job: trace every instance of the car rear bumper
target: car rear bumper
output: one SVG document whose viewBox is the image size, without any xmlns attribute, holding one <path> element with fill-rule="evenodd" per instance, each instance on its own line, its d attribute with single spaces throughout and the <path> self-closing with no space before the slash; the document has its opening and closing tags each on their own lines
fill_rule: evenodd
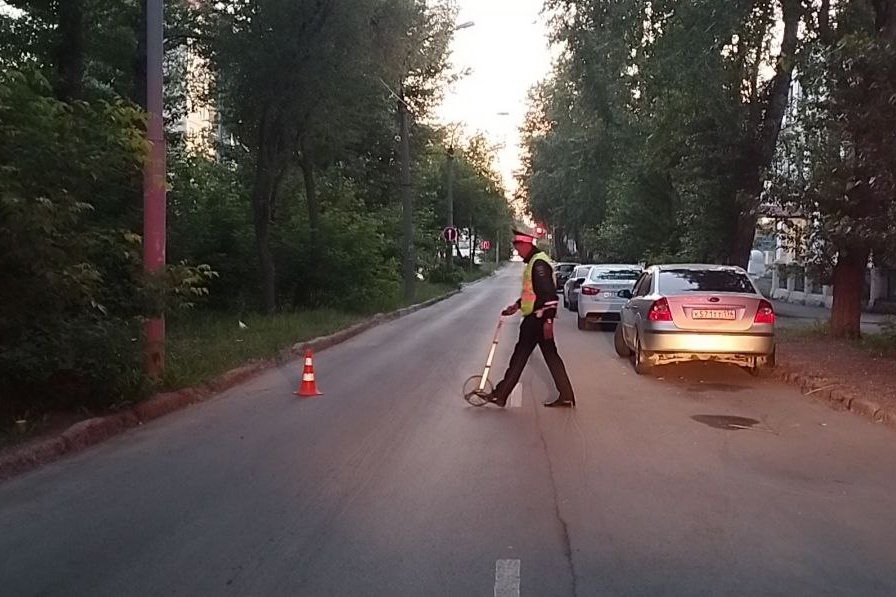
<svg viewBox="0 0 896 597">
<path fill-rule="evenodd" d="M 757 332 L 753 333 L 702 333 L 682 331 L 654 330 L 645 330 L 641 339 L 643 350 L 654 353 L 671 353 L 701 355 L 744 355 L 757 356 L 770 355 L 775 350 L 775 342 L 774 333 Z"/>
<path fill-rule="evenodd" d="M 616 302 L 610 301 L 596 301 L 586 300 L 579 296 L 578 307 L 579 315 L 584 318 L 593 320 L 610 321 L 619 321 L 621 311 L 625 301 Z"/>
</svg>

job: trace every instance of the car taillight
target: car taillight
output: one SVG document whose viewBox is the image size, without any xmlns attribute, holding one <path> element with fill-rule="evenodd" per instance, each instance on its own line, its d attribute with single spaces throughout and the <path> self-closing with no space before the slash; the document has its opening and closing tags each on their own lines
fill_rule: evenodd
<svg viewBox="0 0 896 597">
<path fill-rule="evenodd" d="M 767 300 L 761 300 L 754 319 L 754 323 L 759 324 L 774 324 L 776 318 L 773 306 Z"/>
<path fill-rule="evenodd" d="M 651 321 L 672 321 L 672 313 L 666 298 L 661 298 L 654 302 L 649 311 L 648 318 Z"/>
<path fill-rule="evenodd" d="M 582 286 L 581 293 L 584 295 L 590 295 L 588 296 L 598 295 L 600 291 L 598 288 Z"/>
</svg>

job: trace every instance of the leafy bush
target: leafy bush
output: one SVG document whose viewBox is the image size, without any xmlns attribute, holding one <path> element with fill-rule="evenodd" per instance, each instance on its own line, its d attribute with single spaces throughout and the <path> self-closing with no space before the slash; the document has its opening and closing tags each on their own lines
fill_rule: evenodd
<svg viewBox="0 0 896 597">
<path fill-rule="evenodd" d="M 10 72 L 0 78 L 0 312 L 0 415 L 38 406 L 101 406 L 137 391 L 142 380 L 140 329 L 143 315 L 162 312 L 171 305 L 189 302 L 204 294 L 202 287 L 213 274 L 207 268 L 173 267 L 157 280 L 148 280 L 142 272 L 141 239 L 127 224 L 141 219 L 133 207 L 139 203 L 143 151 L 142 113 L 127 104 L 106 102 L 66 104 L 51 98 L 48 83 L 39 74 Z"/>
<path fill-rule="evenodd" d="M 890 343 L 896 346 L 896 318 L 892 317 L 888 317 L 881 322 L 881 335 L 885 337 Z"/>
<path fill-rule="evenodd" d="M 173 152 L 169 158 L 168 229 L 168 257 L 171 262 L 188 261 L 207 264 L 218 274 L 210 283 L 208 305 L 216 309 L 226 309 L 256 304 L 258 300 L 258 277 L 254 267 L 257 261 L 249 195 L 236 166 L 226 162 L 218 163 L 205 156 Z"/>
<path fill-rule="evenodd" d="M 277 267 L 281 292 L 294 307 L 305 308 L 331 307 L 356 312 L 370 312 L 392 308 L 398 303 L 401 286 L 398 263 L 390 254 L 392 245 L 387 235 L 388 221 L 376 212 L 366 212 L 353 203 L 352 189 L 340 187 L 338 183 L 324 179 L 322 183 L 322 200 L 326 206 L 321 215 L 317 246 L 314 245 L 306 214 L 302 209 L 296 209 L 280 226 L 276 245 Z"/>
<path fill-rule="evenodd" d="M 460 268 L 454 267 L 448 267 L 444 265 L 432 270 L 429 274 L 428 281 L 437 284 L 444 284 L 459 288 L 464 279 L 464 273 Z"/>
</svg>

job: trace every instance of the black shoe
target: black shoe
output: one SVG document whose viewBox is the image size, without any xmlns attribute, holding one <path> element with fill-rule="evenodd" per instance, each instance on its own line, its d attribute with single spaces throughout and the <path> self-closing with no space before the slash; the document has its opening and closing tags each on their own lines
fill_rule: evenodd
<svg viewBox="0 0 896 597">
<path fill-rule="evenodd" d="M 543 406 L 548 407 L 574 407 L 576 403 L 575 398 L 567 399 L 559 397 L 552 401 L 543 403 Z"/>
<path fill-rule="evenodd" d="M 507 397 L 505 396 L 502 397 L 496 396 L 492 393 L 484 395 L 488 402 L 494 404 L 499 407 L 506 407 Z"/>
</svg>

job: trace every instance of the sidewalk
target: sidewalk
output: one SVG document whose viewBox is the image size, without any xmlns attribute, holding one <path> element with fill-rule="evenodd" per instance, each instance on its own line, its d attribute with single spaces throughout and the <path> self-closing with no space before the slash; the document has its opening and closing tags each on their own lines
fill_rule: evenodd
<svg viewBox="0 0 896 597">
<path fill-rule="evenodd" d="M 772 301 L 777 316 L 779 327 L 791 327 L 811 324 L 815 321 L 825 323 L 830 319 L 830 310 L 823 307 L 815 307 L 776 300 Z M 881 329 L 880 324 L 889 317 L 883 314 L 863 312 L 861 318 L 861 333 L 879 333 Z"/>
</svg>

